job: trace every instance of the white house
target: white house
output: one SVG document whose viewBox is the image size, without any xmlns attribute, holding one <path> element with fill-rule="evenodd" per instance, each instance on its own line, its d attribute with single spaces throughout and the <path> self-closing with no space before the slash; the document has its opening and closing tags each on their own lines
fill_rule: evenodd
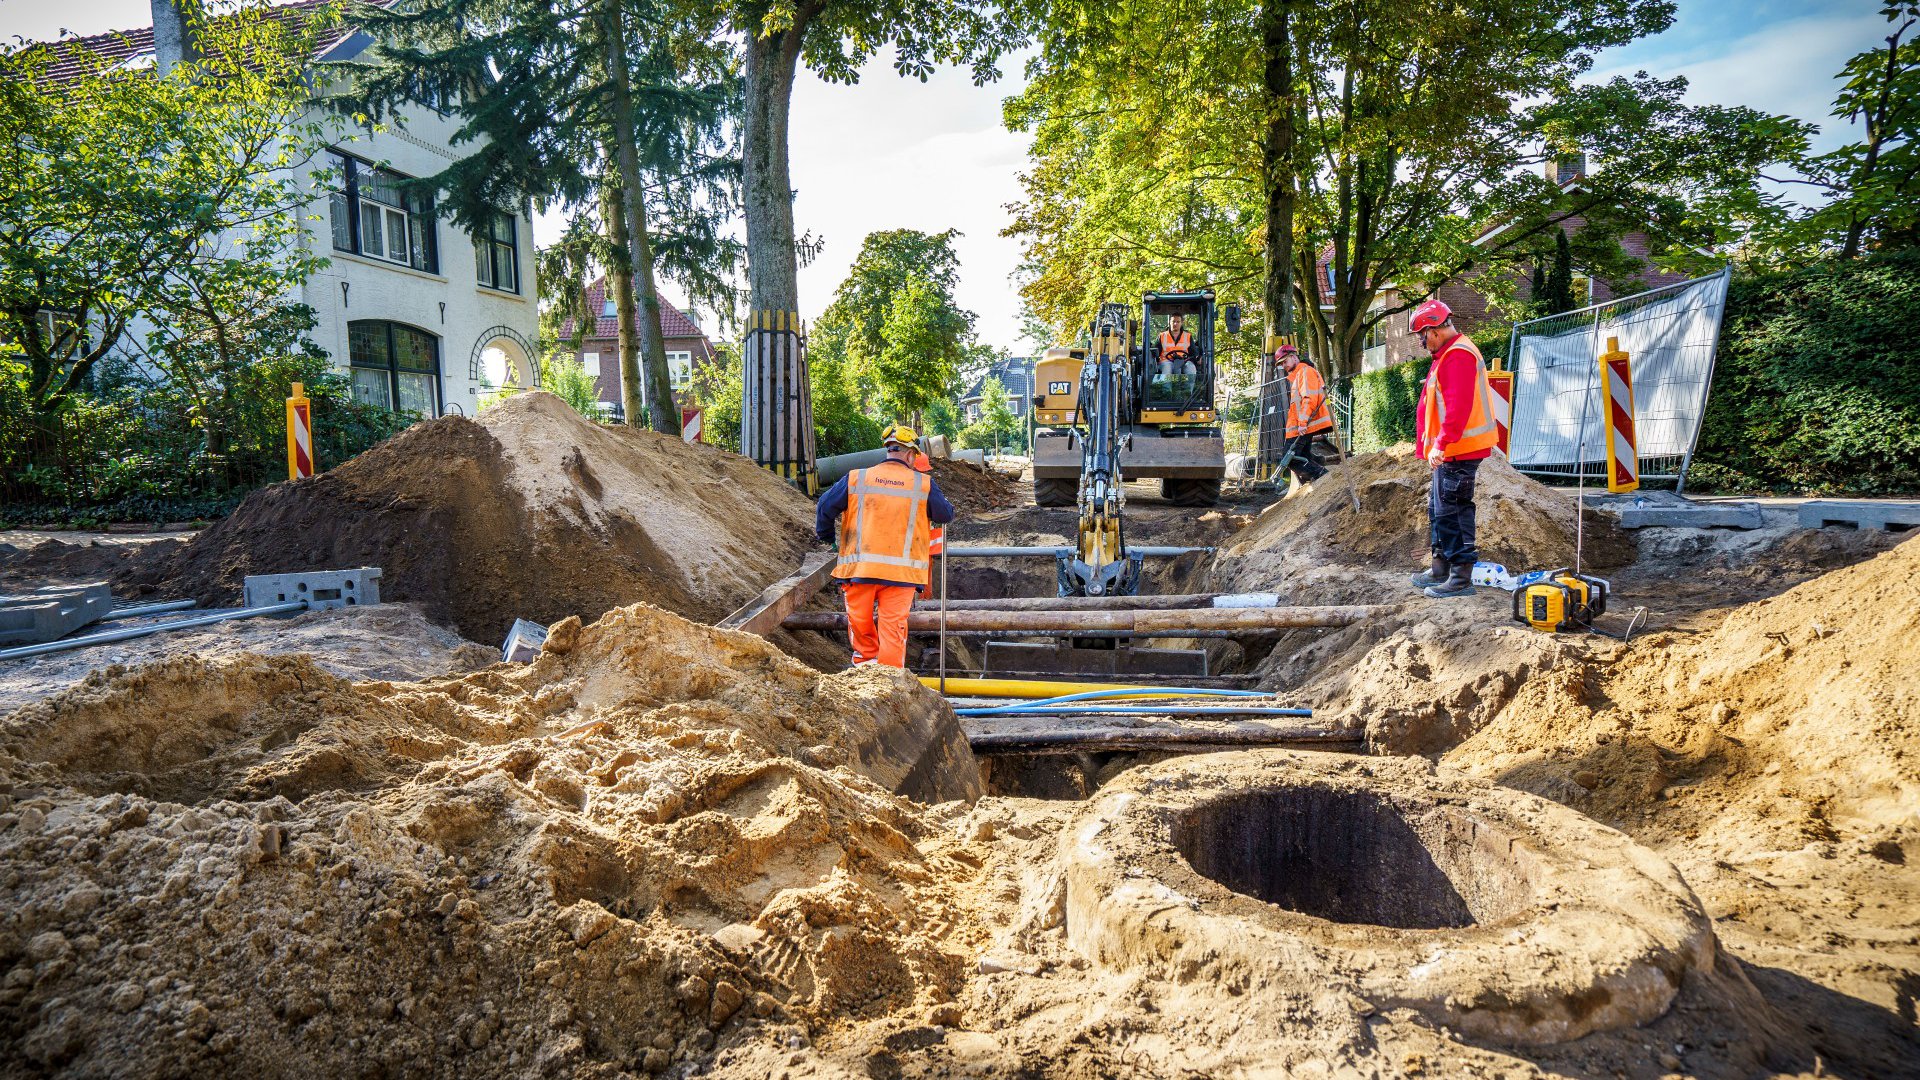
<svg viewBox="0 0 1920 1080">
<path fill-rule="evenodd" d="M 450 145 L 458 120 L 427 105 L 418 105 L 385 130 L 354 129 L 332 120 L 336 137 L 310 168 L 313 201 L 305 211 L 305 242 L 331 264 L 306 280 L 296 297 L 313 309 L 319 322 L 310 336 L 351 379 L 359 400 L 426 416 L 475 413 L 483 386 L 511 379 L 522 386 L 538 385 L 534 344 L 538 324 L 531 223 L 526 206 L 498 217 L 485 237 L 472 236 L 427 205 L 401 197 L 394 181 L 437 174 L 462 156 Z M 84 38 L 78 43 L 93 53 L 130 67 L 170 67 L 169 56 L 155 56 L 155 33 L 149 28 Z M 322 42 L 314 57 L 317 64 L 355 59 L 374 44 L 366 33 L 344 30 Z M 326 0 L 304 0 L 281 9 L 290 13 L 325 8 Z M 177 48 L 177 36 L 162 35 L 161 49 Z"/>
</svg>

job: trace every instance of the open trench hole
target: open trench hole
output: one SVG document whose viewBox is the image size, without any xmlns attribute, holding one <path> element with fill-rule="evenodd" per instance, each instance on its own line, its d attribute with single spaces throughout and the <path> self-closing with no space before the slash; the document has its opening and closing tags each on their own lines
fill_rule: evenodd
<svg viewBox="0 0 1920 1080">
<path fill-rule="evenodd" d="M 1101 682 L 1149 682 L 1252 688 L 1253 682 L 1230 679 L 1251 670 L 1273 646 L 1273 637 L 1224 637 L 1131 639 L 1135 649 L 1204 651 L 1204 671 L 1211 681 L 1184 679 L 1171 672 L 1154 680 L 1090 670 L 1063 671 L 1055 668 L 1052 654 L 1062 638 L 984 634 L 948 636 L 947 674 Z M 1006 754 L 982 759 L 988 790 L 995 794 L 1059 800 L 1087 799 L 1104 783 L 1130 767 L 1174 755 L 1165 752 Z M 1056 597 L 1057 569 L 1051 557 L 955 558 L 947 570 L 947 593 L 953 601 Z M 1013 520 L 997 522 L 987 536 L 963 526 L 950 531 L 950 545 L 1045 545 L 1064 543 L 1075 527 L 1074 510 L 1029 508 Z M 1171 558 L 1152 558 L 1145 562 L 1140 592 L 1143 596 L 1214 592 L 1210 556 L 1198 553 Z M 936 635 L 916 633 L 909 643 L 909 659 L 920 674 L 933 675 L 940 661 Z M 1217 538 L 1163 525 L 1131 542 L 1174 545 L 1218 543 Z M 1078 639 L 1082 651 L 1127 647 L 1115 639 Z M 1098 663 L 1099 652 L 1082 652 L 1080 663 Z M 989 664 L 988 642 L 999 642 Z"/>
<path fill-rule="evenodd" d="M 1232 890 L 1291 911 L 1336 922 L 1413 929 L 1459 928 L 1498 921 L 1528 907 L 1534 891 L 1524 857 L 1515 857 L 1509 846 L 1447 807 L 1435 807 L 1412 819 L 1390 800 L 1371 793 L 1310 786 L 1259 789 L 1218 798 L 1184 811 L 1174 823 L 1173 843 L 1196 872 Z"/>
</svg>

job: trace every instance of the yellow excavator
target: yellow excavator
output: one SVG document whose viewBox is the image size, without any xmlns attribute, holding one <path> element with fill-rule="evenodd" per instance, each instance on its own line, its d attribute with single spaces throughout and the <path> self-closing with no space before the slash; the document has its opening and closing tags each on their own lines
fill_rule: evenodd
<svg viewBox="0 0 1920 1080">
<path fill-rule="evenodd" d="M 1088 345 L 1050 348 L 1034 368 L 1034 413 L 1033 480 L 1036 505 L 1047 507 L 1085 505 L 1091 444 L 1112 444 L 1112 482 L 1158 477 L 1163 497 L 1178 506 L 1203 507 L 1217 503 L 1226 469 L 1224 444 L 1215 407 L 1214 293 L 1207 290 L 1191 292 L 1147 292 L 1135 321 L 1127 304 L 1106 303 L 1089 330 Z M 1112 410 L 1096 415 L 1088 392 L 1099 355 L 1113 366 L 1116 385 Z M 1185 323 L 1185 349 L 1163 344 L 1162 335 L 1177 314 Z M 1227 307 L 1228 331 L 1237 330 L 1237 309 Z M 1117 341 L 1120 346 L 1107 354 L 1095 343 Z"/>
</svg>

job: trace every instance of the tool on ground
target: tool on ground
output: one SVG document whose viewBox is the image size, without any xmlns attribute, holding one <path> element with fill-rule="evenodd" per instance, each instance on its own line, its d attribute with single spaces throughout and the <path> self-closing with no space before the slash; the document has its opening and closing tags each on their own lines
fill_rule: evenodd
<svg viewBox="0 0 1920 1080">
<path fill-rule="evenodd" d="M 1512 602 L 1515 620 L 1550 633 L 1559 633 L 1591 628 L 1593 621 L 1605 612 L 1610 585 L 1605 579 L 1579 574 L 1569 567 L 1549 571 L 1544 578 L 1515 589 Z"/>
</svg>

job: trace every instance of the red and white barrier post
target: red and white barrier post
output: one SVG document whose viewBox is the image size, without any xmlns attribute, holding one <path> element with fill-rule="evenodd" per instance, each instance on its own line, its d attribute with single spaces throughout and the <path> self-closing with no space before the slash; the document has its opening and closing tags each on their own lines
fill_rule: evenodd
<svg viewBox="0 0 1920 1080">
<path fill-rule="evenodd" d="M 1608 490 L 1615 493 L 1635 491 L 1639 486 L 1634 404 L 1629 353 L 1620 349 L 1617 337 L 1609 337 L 1607 351 L 1599 356 L 1600 373 L 1607 394 L 1606 446 L 1608 463 L 1607 482 Z"/>
<path fill-rule="evenodd" d="M 287 430 L 287 458 L 290 481 L 314 476 L 315 470 L 312 442 L 311 402 L 304 394 L 304 384 L 295 381 L 286 402 Z"/>
<path fill-rule="evenodd" d="M 682 408 L 683 440 L 690 443 L 703 443 L 702 409 L 695 407 Z"/>
<path fill-rule="evenodd" d="M 1493 397 L 1492 403 L 1497 431 L 1498 449 L 1503 456 L 1510 456 L 1510 433 L 1512 413 L 1512 391 L 1513 373 L 1497 367 L 1487 373 L 1488 385 Z"/>
</svg>

